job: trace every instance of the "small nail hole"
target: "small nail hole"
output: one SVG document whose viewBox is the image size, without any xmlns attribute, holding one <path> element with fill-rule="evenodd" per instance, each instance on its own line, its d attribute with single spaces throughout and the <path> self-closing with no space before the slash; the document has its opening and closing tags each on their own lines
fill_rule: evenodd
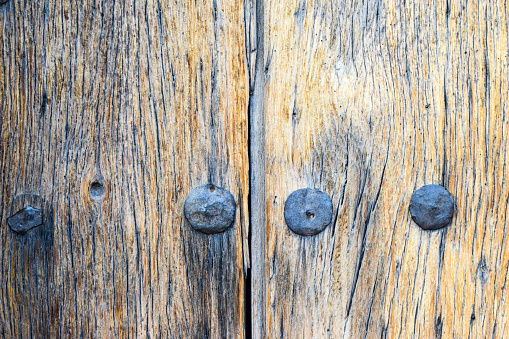
<svg viewBox="0 0 509 339">
<path fill-rule="evenodd" d="M 314 213 L 310 211 L 306 211 L 306 214 L 307 218 L 312 219 L 316 218 L 315 217 L 315 214 Z"/>
<path fill-rule="evenodd" d="M 105 189 L 104 185 L 100 182 L 99 181 L 95 181 L 91 183 L 89 189 L 89 194 L 92 199 L 97 200 L 101 200 L 105 195 Z"/>
<path fill-rule="evenodd" d="M 210 185 L 209 187 L 209 191 L 212 192 L 214 192 L 216 188 L 215 187 L 214 185 Z"/>
</svg>

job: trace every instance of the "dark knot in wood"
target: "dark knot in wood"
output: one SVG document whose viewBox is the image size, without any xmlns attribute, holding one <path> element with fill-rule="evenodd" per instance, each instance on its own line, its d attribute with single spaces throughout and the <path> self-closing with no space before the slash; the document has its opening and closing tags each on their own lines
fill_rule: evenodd
<svg viewBox="0 0 509 339">
<path fill-rule="evenodd" d="M 94 200 L 99 200 L 103 199 L 106 193 L 106 190 L 104 184 L 100 181 L 96 180 L 91 183 L 89 187 L 89 196 Z"/>
</svg>

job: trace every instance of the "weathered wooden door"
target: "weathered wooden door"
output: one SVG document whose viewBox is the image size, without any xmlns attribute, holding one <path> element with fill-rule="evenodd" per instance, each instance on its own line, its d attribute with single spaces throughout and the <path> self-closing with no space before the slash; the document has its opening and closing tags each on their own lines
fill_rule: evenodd
<svg viewBox="0 0 509 339">
<path fill-rule="evenodd" d="M 115 337 L 242 337 L 244 333 L 244 271 L 248 264 L 248 148 L 247 115 L 249 88 L 245 51 L 244 6 L 235 0 L 224 3 L 181 1 L 14 1 L 7 2 L 0 10 L 2 107 L 1 138 L 2 180 L 2 227 L 0 231 L 0 336 L 46 338 Z M 185 222 L 183 204 L 192 188 L 210 182 L 228 188 L 237 202 L 235 226 L 228 232 L 210 236 L 194 231 Z M 41 209 L 44 220 L 43 225 L 21 235 L 10 230 L 5 220 L 26 205 Z"/>
<path fill-rule="evenodd" d="M 507 107 L 509 84 L 509 8 L 504 1 L 307 1 L 303 0 L 125 1 L 8 1 L 0 6 L 0 166 L 0 337 L 68 338 L 87 337 L 258 338 L 509 338 L 509 319 L 506 287 L 509 264 L 506 214 L 509 198 L 506 176 L 509 151 Z M 431 231 L 409 207 L 420 187 L 433 184 L 452 194 L 452 222 Z M 436 192 L 427 191 L 419 197 L 429 202 Z M 445 205 L 431 202 L 433 215 Z"/>
</svg>

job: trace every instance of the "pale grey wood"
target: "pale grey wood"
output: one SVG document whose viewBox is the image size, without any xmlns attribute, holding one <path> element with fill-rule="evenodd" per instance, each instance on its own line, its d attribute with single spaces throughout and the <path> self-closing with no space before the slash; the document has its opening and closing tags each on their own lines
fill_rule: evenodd
<svg viewBox="0 0 509 339">
<path fill-rule="evenodd" d="M 266 196 L 265 119 L 265 80 L 264 69 L 265 65 L 264 46 L 264 0 L 256 0 L 256 49 L 254 90 L 250 102 L 250 184 L 251 198 L 250 202 L 251 228 L 251 256 L 252 262 L 251 271 L 251 300 L 252 328 L 251 332 L 254 339 L 261 339 L 266 337 L 266 292 L 267 288 L 266 277 L 266 227 L 267 223 Z"/>
</svg>

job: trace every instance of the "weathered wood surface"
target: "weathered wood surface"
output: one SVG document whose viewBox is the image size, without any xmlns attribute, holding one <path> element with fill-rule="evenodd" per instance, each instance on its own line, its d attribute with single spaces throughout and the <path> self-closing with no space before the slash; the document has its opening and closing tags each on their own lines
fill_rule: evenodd
<svg viewBox="0 0 509 339">
<path fill-rule="evenodd" d="M 0 8 L 0 113 L 0 164 L 2 176 L 0 190 L 0 337 L 68 338 L 111 337 L 239 338 L 244 336 L 244 272 L 248 263 L 248 125 L 249 75 L 246 54 L 246 27 L 244 20 L 251 10 L 238 1 L 98 1 L 26 1 L 12 0 Z M 209 182 L 225 187 L 234 195 L 238 207 L 234 228 L 218 235 L 203 235 L 192 230 L 183 217 L 183 204 L 190 189 Z M 43 209 L 45 224 L 23 236 L 12 233 L 5 219 L 27 203 Z M 89 187 L 94 180 L 104 184 L 105 196 L 92 196 Z"/>
<path fill-rule="evenodd" d="M 508 10 L 505 2 L 337 1 L 248 1 L 176 2 L 144 0 L 140 2 L 31 2 L 12 0 L 0 8 L 0 95 L 2 99 L 0 126 L 0 337 L 242 337 L 253 328 L 253 337 L 320 338 L 398 337 L 501 338 L 509 336 L 506 285 L 509 262 L 505 219 L 509 190 L 504 183 L 508 151 L 506 101 L 508 94 Z M 191 189 L 208 181 L 231 190 L 238 204 L 235 227 L 220 235 L 203 235 L 192 230 L 183 217 L 183 204 Z M 334 202 L 334 221 L 323 233 L 312 237 L 296 236 L 284 225 L 283 204 L 293 190 L 313 186 L 329 194 Z M 408 204 L 415 188 L 432 183 L 444 185 L 456 197 L 457 209 L 453 224 L 441 231 L 423 231 L 409 219 Z M 44 212 L 44 225 L 19 236 L 10 230 L 5 219 L 28 204 Z M 248 250 L 248 210 L 249 173 L 251 173 L 252 248 Z M 250 113 L 251 172 L 248 165 L 248 108 Z M 252 253 L 251 289 L 244 280 Z M 251 292 L 252 309 L 246 308 L 244 297 Z"/>
<path fill-rule="evenodd" d="M 508 88 L 508 6 L 502 1 L 325 1 L 267 0 L 264 4 L 265 106 L 267 177 L 267 336 L 290 338 L 488 338 L 509 338 L 509 323 L 507 285 L 509 250 L 506 238 L 509 189 L 506 180 L 509 146 L 507 110 Z M 285 200 L 293 190 L 313 186 L 329 194 L 334 202 L 334 222 L 322 233 L 313 237 L 302 237 L 294 234 L 285 226 L 283 211 Z M 423 231 L 410 220 L 408 206 L 412 192 L 423 184 L 442 184 L 456 197 L 457 209 L 452 225 L 441 231 Z"/>
<path fill-rule="evenodd" d="M 264 32 L 264 5 L 263 0 L 257 0 L 253 2 L 255 28 L 250 35 L 249 44 L 254 47 L 248 50 L 255 52 L 248 55 L 254 62 L 250 63 L 251 78 L 253 82 L 251 86 L 252 90 L 250 100 L 249 118 L 250 174 L 250 246 L 250 276 L 248 276 L 250 284 L 250 309 L 247 313 L 251 315 L 248 325 L 252 339 L 264 338 L 266 334 L 267 270 L 266 264 L 267 222 L 266 181 L 265 116 L 264 111 L 265 101 Z"/>
</svg>

